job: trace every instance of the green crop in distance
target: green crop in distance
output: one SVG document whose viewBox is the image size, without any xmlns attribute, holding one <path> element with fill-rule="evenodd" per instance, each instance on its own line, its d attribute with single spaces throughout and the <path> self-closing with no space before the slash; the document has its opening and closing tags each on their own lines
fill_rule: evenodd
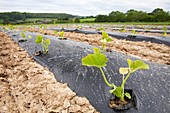
<svg viewBox="0 0 170 113">
<path fill-rule="evenodd" d="M 14 29 L 13 25 L 8 26 L 10 27 L 10 30 L 13 30 Z"/>
<path fill-rule="evenodd" d="M 137 34 L 137 33 L 133 28 L 132 33 L 133 34 Z"/>
</svg>

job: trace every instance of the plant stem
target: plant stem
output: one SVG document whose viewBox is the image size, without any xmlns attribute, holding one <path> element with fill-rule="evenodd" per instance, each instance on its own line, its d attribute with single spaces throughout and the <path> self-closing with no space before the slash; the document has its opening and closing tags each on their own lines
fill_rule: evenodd
<svg viewBox="0 0 170 113">
<path fill-rule="evenodd" d="M 126 82 L 131 73 L 130 71 L 124 80 L 121 86 L 121 87 L 124 86 L 124 85 Z"/>
<path fill-rule="evenodd" d="M 102 42 L 102 49 L 104 52 L 104 42 Z"/>
<path fill-rule="evenodd" d="M 123 102 L 124 100 L 124 86 L 127 80 L 131 73 L 129 72 L 125 79 L 124 80 L 124 75 L 123 75 L 121 87 L 122 89 L 122 94 L 120 98 Z"/>
<path fill-rule="evenodd" d="M 43 52 L 44 53 L 45 53 L 44 42 L 43 38 L 41 43 Z"/>
<path fill-rule="evenodd" d="M 124 101 L 124 74 L 122 78 L 122 83 L 121 87 L 122 89 L 122 94 L 120 99 L 123 101 Z"/>
<path fill-rule="evenodd" d="M 113 84 L 110 84 L 107 80 L 105 75 L 101 67 L 99 68 L 102 74 L 104 80 L 106 84 L 110 87 L 115 87 L 113 88 L 117 87 Z"/>
</svg>

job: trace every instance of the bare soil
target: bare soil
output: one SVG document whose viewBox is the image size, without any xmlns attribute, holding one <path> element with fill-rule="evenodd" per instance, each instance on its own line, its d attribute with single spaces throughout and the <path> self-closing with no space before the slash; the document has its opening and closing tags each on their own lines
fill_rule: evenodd
<svg viewBox="0 0 170 113">
<path fill-rule="evenodd" d="M 94 107 L 91 106 L 88 100 L 84 97 L 79 97 L 68 87 L 66 83 L 64 84 L 60 83 L 56 81 L 54 75 L 47 69 L 43 67 L 34 61 L 32 59 L 27 53 L 26 51 L 25 51 L 16 44 L 18 43 L 13 42 L 12 39 L 2 32 L 0 32 L 0 113 L 71 113 L 69 112 L 76 113 L 97 113 L 97 112 Z"/>
<path fill-rule="evenodd" d="M 107 43 L 107 46 L 108 50 L 112 50 L 116 51 L 129 55 L 134 56 L 141 59 L 148 61 L 155 62 L 157 63 L 170 65 L 170 46 L 166 46 L 168 45 L 154 43 L 142 41 L 132 41 L 117 39 L 113 37 L 110 37 L 114 40 L 111 42 Z M 64 38 L 65 37 L 69 39 L 86 43 L 97 46 L 101 46 L 102 44 L 100 40 L 101 40 L 101 35 L 99 34 L 87 34 L 89 35 L 79 33 L 69 32 L 65 32 Z M 59 36 L 53 33 L 55 32 L 51 30 L 42 30 L 31 28 L 27 28 L 24 30 L 27 30 L 31 32 L 38 32 L 42 34 L 52 35 L 55 36 Z"/>
</svg>

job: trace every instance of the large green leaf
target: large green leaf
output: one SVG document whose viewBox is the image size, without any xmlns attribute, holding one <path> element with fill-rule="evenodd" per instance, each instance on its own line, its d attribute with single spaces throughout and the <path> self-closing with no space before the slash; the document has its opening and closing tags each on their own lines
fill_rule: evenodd
<svg viewBox="0 0 170 113">
<path fill-rule="evenodd" d="M 36 38 L 35 42 L 38 44 L 40 44 L 42 42 L 43 38 L 44 37 L 40 35 L 39 34 Z"/>
<path fill-rule="evenodd" d="M 45 45 L 50 45 L 50 39 L 46 39 L 44 42 L 47 44 Z"/>
<path fill-rule="evenodd" d="M 137 60 L 133 61 L 129 59 L 127 59 L 128 64 L 130 69 L 131 74 L 132 73 L 139 69 L 149 69 L 149 65 L 140 60 Z"/>
<path fill-rule="evenodd" d="M 100 49 L 96 48 L 92 49 L 94 50 L 94 54 L 90 54 L 83 58 L 82 59 L 82 65 L 88 66 L 92 66 L 100 68 L 101 67 L 106 66 L 106 64 L 108 60 L 104 54 L 100 53 Z"/>
</svg>

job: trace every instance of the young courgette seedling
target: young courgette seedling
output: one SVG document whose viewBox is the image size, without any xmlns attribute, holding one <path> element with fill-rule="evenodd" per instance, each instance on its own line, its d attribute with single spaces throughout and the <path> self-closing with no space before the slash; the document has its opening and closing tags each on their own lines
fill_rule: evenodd
<svg viewBox="0 0 170 113">
<path fill-rule="evenodd" d="M 167 36 L 167 27 L 165 26 L 162 28 L 163 32 L 163 36 Z"/>
<path fill-rule="evenodd" d="M 8 26 L 10 27 L 10 30 L 13 30 L 14 29 L 13 25 Z"/>
<path fill-rule="evenodd" d="M 132 34 L 137 34 L 137 33 L 134 29 L 130 32 L 132 32 Z"/>
<path fill-rule="evenodd" d="M 59 33 L 59 37 L 63 38 L 61 39 L 64 40 L 64 31 L 62 31 Z"/>
<path fill-rule="evenodd" d="M 82 26 L 80 25 L 76 27 L 78 28 L 76 29 L 82 29 Z"/>
<path fill-rule="evenodd" d="M 23 32 L 20 34 L 24 41 L 28 40 L 26 38 L 26 37 L 25 33 Z"/>
<path fill-rule="evenodd" d="M 102 46 L 102 50 L 105 51 L 106 45 L 107 42 L 111 42 L 112 40 L 113 39 L 109 38 L 108 34 L 104 31 L 102 31 L 102 40 L 101 38 Z"/>
<path fill-rule="evenodd" d="M 55 33 L 57 36 L 58 32 L 59 31 L 54 31 L 54 35 Z"/>
<path fill-rule="evenodd" d="M 47 54 L 48 52 L 48 47 L 50 44 L 50 39 L 42 39 L 45 38 L 41 35 L 38 35 L 36 38 L 35 42 L 37 43 L 35 44 L 41 44 L 42 48 L 43 54 Z"/>
<path fill-rule="evenodd" d="M 27 41 L 26 36 L 27 35 L 23 32 L 20 34 L 24 41 Z M 32 38 L 32 36 L 30 35 L 28 35 L 28 38 Z"/>
<path fill-rule="evenodd" d="M 3 30 L 8 31 L 8 27 L 4 26 L 3 29 Z"/>
<path fill-rule="evenodd" d="M 93 54 L 89 54 L 83 58 L 82 59 L 82 65 L 87 66 L 91 66 L 99 68 L 100 70 L 105 83 L 107 84 L 105 85 L 107 85 L 112 89 L 109 92 L 113 94 L 117 97 L 123 102 L 126 100 L 124 100 L 124 96 L 125 96 L 130 99 L 131 99 L 131 95 L 129 93 L 125 92 L 124 91 L 124 86 L 127 80 L 131 74 L 140 69 L 149 69 L 149 65 L 145 64 L 143 61 L 139 60 L 131 61 L 133 60 L 127 59 L 127 62 L 129 66 L 130 67 L 124 68 L 121 67 L 119 70 L 120 74 L 124 75 L 122 77 L 122 82 L 121 86 L 117 86 L 113 83 L 109 83 L 106 77 L 102 68 L 103 67 L 107 65 L 108 59 L 104 54 L 100 52 L 100 49 L 96 48 L 94 48 L 94 52 Z M 126 73 L 127 75 L 125 78 Z"/>
<path fill-rule="evenodd" d="M 121 99 L 121 101 L 125 101 L 124 98 L 124 96 L 128 97 L 130 100 L 131 98 L 130 94 L 126 92 L 125 94 L 124 91 L 124 86 L 127 80 L 131 74 L 138 70 L 143 69 L 149 69 L 149 65 L 140 60 L 137 60 L 133 61 L 129 59 L 127 59 L 128 67 L 124 68 L 124 67 L 119 68 L 119 73 L 122 74 L 122 82 L 121 86 L 120 86 L 113 90 L 110 90 L 110 93 L 113 93 L 117 97 Z M 126 74 L 126 78 L 125 76 Z"/>
<path fill-rule="evenodd" d="M 120 32 L 121 32 L 125 33 L 126 31 L 125 26 L 124 24 L 120 30 Z"/>
</svg>

